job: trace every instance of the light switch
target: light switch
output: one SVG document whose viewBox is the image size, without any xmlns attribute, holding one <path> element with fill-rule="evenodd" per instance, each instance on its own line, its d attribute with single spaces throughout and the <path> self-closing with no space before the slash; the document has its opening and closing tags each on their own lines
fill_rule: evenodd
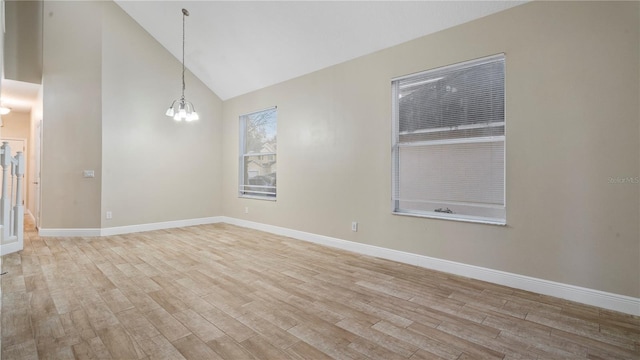
<svg viewBox="0 0 640 360">
<path fill-rule="evenodd" d="M 83 173 L 83 177 L 86 178 L 94 178 L 95 176 L 94 170 L 84 170 Z"/>
</svg>

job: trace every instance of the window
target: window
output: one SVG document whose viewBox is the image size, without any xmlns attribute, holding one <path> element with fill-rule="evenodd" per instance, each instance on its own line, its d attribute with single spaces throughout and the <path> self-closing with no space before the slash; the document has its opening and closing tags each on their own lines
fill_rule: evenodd
<svg viewBox="0 0 640 360">
<path fill-rule="evenodd" d="M 392 80 L 393 98 L 393 213 L 400 214 L 499 224 L 506 224 L 505 184 L 505 63 L 503 54 L 435 69 Z"/>
<path fill-rule="evenodd" d="M 264 110 L 240 116 L 240 158 L 239 195 L 243 197 L 262 198 L 276 200 L 276 194 L 277 137 L 277 107 Z"/>
</svg>

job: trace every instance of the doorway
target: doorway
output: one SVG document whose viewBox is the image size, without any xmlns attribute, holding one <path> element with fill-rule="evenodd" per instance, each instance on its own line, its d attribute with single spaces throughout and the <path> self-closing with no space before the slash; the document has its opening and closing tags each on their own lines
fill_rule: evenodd
<svg viewBox="0 0 640 360">
<path fill-rule="evenodd" d="M 41 220 L 39 205 L 41 184 L 40 177 L 41 142 L 43 123 L 43 85 L 7 79 L 2 79 L 0 90 L 4 105 L 12 109 L 9 114 L 2 116 L 1 138 L 10 139 L 26 139 L 25 147 L 26 173 L 25 179 L 23 184 L 26 191 L 25 206 L 25 212 L 26 218 L 31 218 L 39 227 Z M 13 150 L 18 149 L 13 145 L 11 145 Z"/>
</svg>

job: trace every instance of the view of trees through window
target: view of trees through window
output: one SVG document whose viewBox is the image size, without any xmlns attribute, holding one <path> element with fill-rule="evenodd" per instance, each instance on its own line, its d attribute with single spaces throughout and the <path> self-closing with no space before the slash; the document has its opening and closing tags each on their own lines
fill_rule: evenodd
<svg viewBox="0 0 640 360">
<path fill-rule="evenodd" d="M 240 180 L 240 195 L 245 196 L 275 198 L 277 185 L 276 167 L 277 163 L 277 108 L 271 108 L 262 111 L 240 116 L 241 134 L 241 141 L 243 152 L 241 162 L 242 176 Z"/>
<path fill-rule="evenodd" d="M 484 64 L 458 69 L 452 68 L 447 71 L 442 71 L 435 76 L 429 73 L 399 82 L 399 130 L 402 141 L 430 140 L 504 135 L 504 77 L 503 62 L 489 62 Z"/>
</svg>

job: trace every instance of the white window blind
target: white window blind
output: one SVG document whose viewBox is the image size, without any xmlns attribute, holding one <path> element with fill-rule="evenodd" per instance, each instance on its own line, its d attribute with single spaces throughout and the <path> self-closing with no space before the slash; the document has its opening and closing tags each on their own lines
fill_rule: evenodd
<svg viewBox="0 0 640 360">
<path fill-rule="evenodd" d="M 275 200 L 276 196 L 277 182 L 277 109 L 276 107 L 240 116 L 240 152 L 239 167 L 240 171 L 239 178 L 239 196 L 244 197 L 262 198 Z"/>
<path fill-rule="evenodd" d="M 394 137 L 393 142 L 393 213 L 421 216 L 502 224 L 506 223 L 505 183 L 505 59 L 503 54 L 435 69 L 392 80 Z"/>
</svg>

